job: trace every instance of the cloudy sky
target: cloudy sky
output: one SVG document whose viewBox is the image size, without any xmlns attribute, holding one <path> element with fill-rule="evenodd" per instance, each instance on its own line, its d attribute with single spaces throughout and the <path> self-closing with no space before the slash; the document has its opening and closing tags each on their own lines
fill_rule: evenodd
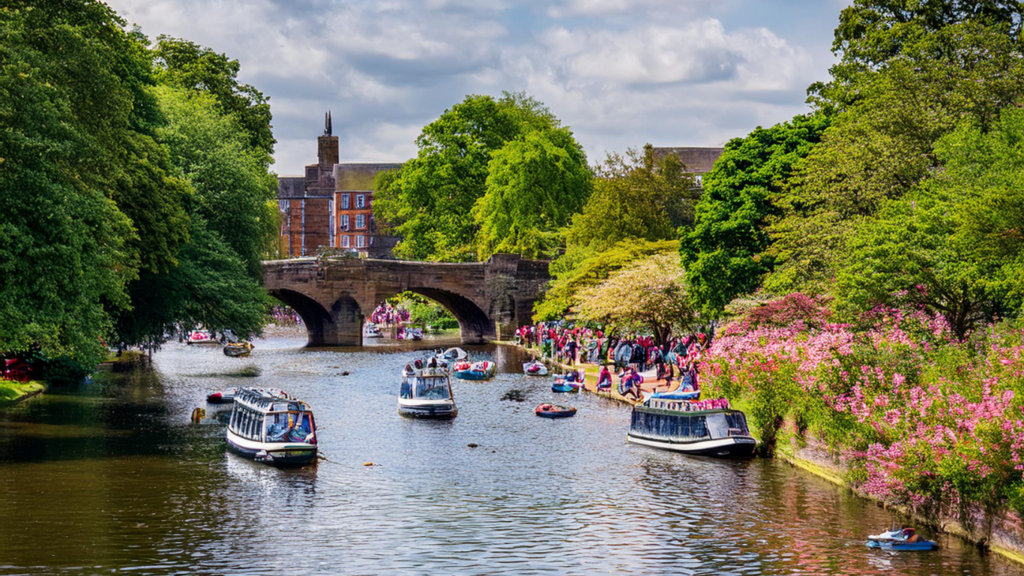
<svg viewBox="0 0 1024 576">
<path fill-rule="evenodd" d="M 771 125 L 803 111 L 806 85 L 825 78 L 833 57 L 828 49 L 839 12 L 847 0 L 106 0 L 116 10 L 154 39 L 160 33 L 187 38 L 241 61 L 241 79 L 270 95 L 277 143 L 275 170 L 280 174 L 301 174 L 303 166 L 316 161 L 315 137 L 323 131 L 323 112 L 332 110 L 334 133 L 340 137 L 342 162 L 401 162 L 416 154 L 415 139 L 422 127 L 469 94 L 525 90 L 546 104 L 576 135 L 593 163 L 606 153 L 651 143 L 657 146 L 717 146 L 760 125 Z"/>
</svg>

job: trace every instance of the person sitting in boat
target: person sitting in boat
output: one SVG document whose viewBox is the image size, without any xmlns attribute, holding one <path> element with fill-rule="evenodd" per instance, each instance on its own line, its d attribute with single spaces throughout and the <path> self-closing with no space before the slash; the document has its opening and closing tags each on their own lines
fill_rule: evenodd
<svg viewBox="0 0 1024 576">
<path fill-rule="evenodd" d="M 606 390 L 612 388 L 612 377 L 609 369 L 607 366 L 603 366 L 600 372 L 598 377 L 598 381 L 596 386 L 597 390 Z"/>
<path fill-rule="evenodd" d="M 578 373 L 575 371 L 570 371 L 565 374 L 563 382 L 568 383 L 574 383 L 578 382 Z"/>
<path fill-rule="evenodd" d="M 910 543 L 916 542 L 920 539 L 914 528 L 904 528 L 902 532 L 903 537 L 905 542 Z"/>
</svg>

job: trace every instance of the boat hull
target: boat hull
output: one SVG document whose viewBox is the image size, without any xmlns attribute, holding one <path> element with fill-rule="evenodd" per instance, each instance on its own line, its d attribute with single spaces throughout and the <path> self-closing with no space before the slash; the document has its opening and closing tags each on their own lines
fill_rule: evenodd
<svg viewBox="0 0 1024 576">
<path fill-rule="evenodd" d="M 399 414 L 404 417 L 420 419 L 452 419 L 458 416 L 458 408 L 453 404 L 408 405 L 399 404 L 398 409 Z"/>
<path fill-rule="evenodd" d="M 572 408 L 560 410 L 535 410 L 535 414 L 539 417 L 553 419 L 568 418 L 576 415 L 577 409 L 573 407 Z"/>
<path fill-rule="evenodd" d="M 269 463 L 281 467 L 299 467 L 308 465 L 316 461 L 318 450 L 316 445 L 303 443 L 264 443 L 251 441 L 240 437 L 228 430 L 226 439 L 229 450 L 234 453 L 245 458 Z"/>
<path fill-rule="evenodd" d="M 883 541 L 869 540 L 866 545 L 871 548 L 894 551 L 929 551 L 937 549 L 939 545 L 935 542 L 926 540 L 919 540 L 915 542 Z"/>
<path fill-rule="evenodd" d="M 581 387 L 579 385 L 559 384 L 553 384 L 552 387 L 552 391 L 558 393 L 576 393 L 580 392 Z"/>
<path fill-rule="evenodd" d="M 629 442 L 645 446 L 692 455 L 707 456 L 726 458 L 746 458 L 752 456 L 757 442 L 751 437 L 735 437 L 684 442 L 671 441 L 666 439 L 655 439 L 630 433 L 626 436 Z"/>
</svg>

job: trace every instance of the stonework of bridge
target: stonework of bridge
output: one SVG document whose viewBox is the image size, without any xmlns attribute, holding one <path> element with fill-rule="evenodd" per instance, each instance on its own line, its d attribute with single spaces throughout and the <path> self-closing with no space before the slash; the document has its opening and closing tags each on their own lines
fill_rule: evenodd
<svg viewBox="0 0 1024 576">
<path fill-rule="evenodd" d="M 548 262 L 526 260 L 514 255 L 496 255 L 484 263 L 444 263 L 346 258 L 321 260 L 305 258 L 264 262 L 264 288 L 274 297 L 293 308 L 301 317 L 307 329 L 309 346 L 361 346 L 364 318 L 385 300 L 405 291 L 414 292 L 437 302 L 453 313 L 460 324 L 462 343 L 483 343 L 530 321 L 534 304 L 541 296 L 549 280 Z"/>
</svg>

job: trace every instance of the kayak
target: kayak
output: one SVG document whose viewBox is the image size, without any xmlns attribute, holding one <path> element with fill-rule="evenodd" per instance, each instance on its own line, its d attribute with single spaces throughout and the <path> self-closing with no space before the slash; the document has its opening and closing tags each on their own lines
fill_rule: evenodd
<svg viewBox="0 0 1024 576">
<path fill-rule="evenodd" d="M 523 364 L 523 370 L 526 375 L 539 376 L 544 376 L 548 374 L 548 369 L 542 362 L 536 361 L 531 361 Z"/>
<path fill-rule="evenodd" d="M 575 415 L 577 411 L 575 407 L 564 405 L 542 404 L 535 409 L 535 414 L 540 417 L 551 418 L 562 418 L 571 417 Z"/>
<path fill-rule="evenodd" d="M 893 551 L 928 551 L 937 549 L 939 545 L 935 542 L 917 537 L 913 528 L 902 528 L 892 530 L 875 535 L 869 535 L 866 545 L 871 548 Z"/>
</svg>

